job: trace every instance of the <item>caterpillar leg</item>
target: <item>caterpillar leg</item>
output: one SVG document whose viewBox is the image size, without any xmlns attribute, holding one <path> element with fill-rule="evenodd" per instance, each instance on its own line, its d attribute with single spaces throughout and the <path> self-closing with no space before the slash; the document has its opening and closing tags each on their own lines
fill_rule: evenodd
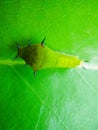
<svg viewBox="0 0 98 130">
<path fill-rule="evenodd" d="M 46 37 L 42 40 L 41 45 L 44 46 L 44 42 L 46 38 Z"/>
</svg>

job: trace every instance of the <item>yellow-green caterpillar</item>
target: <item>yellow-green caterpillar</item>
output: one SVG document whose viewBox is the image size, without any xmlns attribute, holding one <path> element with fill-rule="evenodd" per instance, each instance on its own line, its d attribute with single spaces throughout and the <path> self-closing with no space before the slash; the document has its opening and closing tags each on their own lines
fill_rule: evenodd
<svg viewBox="0 0 98 130">
<path fill-rule="evenodd" d="M 26 46 L 22 47 L 18 46 L 18 52 L 17 56 L 20 57 L 25 60 L 26 64 L 30 65 L 33 68 L 34 72 L 35 72 L 42 69 L 49 68 L 73 68 L 79 66 L 81 64 L 82 60 L 81 60 L 77 57 L 72 55 L 61 53 L 53 50 L 49 48 L 45 45 L 44 46 L 44 41 L 46 39 L 43 39 L 43 41 L 39 44 L 34 44 L 32 45 L 30 44 Z"/>
</svg>

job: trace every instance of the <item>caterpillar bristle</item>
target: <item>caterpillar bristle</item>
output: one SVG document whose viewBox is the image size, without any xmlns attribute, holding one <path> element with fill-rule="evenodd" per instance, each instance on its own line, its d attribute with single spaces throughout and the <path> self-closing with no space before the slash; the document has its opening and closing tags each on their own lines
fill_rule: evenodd
<svg viewBox="0 0 98 130">
<path fill-rule="evenodd" d="M 20 46 L 17 42 L 16 44 L 18 51 L 20 47 Z"/>
<path fill-rule="evenodd" d="M 90 61 L 85 60 L 87 61 L 83 61 L 86 62 L 88 63 Z"/>
<path fill-rule="evenodd" d="M 36 71 L 34 71 L 34 76 L 36 76 Z"/>
<path fill-rule="evenodd" d="M 46 38 L 46 37 L 42 40 L 41 45 L 44 46 L 44 42 Z"/>
</svg>

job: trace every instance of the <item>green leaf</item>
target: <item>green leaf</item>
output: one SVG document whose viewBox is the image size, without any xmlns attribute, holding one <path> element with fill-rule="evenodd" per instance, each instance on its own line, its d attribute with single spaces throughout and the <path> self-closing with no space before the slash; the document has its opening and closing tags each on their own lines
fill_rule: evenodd
<svg viewBox="0 0 98 130">
<path fill-rule="evenodd" d="M 29 66 L 25 66 L 23 60 L 19 59 L 13 60 L 17 53 L 16 41 L 21 45 L 25 45 L 29 42 L 34 43 L 40 43 L 45 36 L 46 38 L 45 44 L 54 50 L 75 55 L 80 57 L 80 59 L 87 60 L 94 64 L 98 65 L 98 2 L 91 0 L 84 1 L 84 0 L 78 1 L 80 0 L 29 0 L 18 1 L 12 0 L 2 0 L 0 3 L 0 130 L 98 130 L 98 80 L 98 70 L 77 68 L 75 69 L 47 69 L 38 71 L 36 77 L 34 77 L 33 70 Z"/>
</svg>

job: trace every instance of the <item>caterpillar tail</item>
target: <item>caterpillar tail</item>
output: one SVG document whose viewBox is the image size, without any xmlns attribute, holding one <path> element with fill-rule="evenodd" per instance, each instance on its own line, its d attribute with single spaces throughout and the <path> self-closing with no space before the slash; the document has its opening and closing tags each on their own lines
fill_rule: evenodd
<svg viewBox="0 0 98 130">
<path fill-rule="evenodd" d="M 90 67 L 90 62 L 88 61 L 81 61 L 80 66 L 79 64 L 78 68 L 82 68 L 86 70 L 92 67 Z"/>
</svg>

